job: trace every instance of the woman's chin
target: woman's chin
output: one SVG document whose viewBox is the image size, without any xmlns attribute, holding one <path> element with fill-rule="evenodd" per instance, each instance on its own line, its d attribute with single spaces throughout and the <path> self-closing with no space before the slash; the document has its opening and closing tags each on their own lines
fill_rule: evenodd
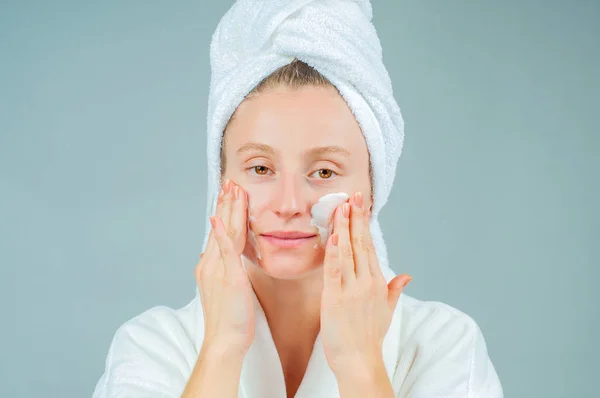
<svg viewBox="0 0 600 398">
<path fill-rule="evenodd" d="M 281 279 L 296 279 L 305 277 L 322 268 L 323 255 L 315 250 L 315 252 L 307 255 L 300 255 L 296 252 L 292 251 L 289 253 L 282 252 L 274 253 L 264 253 L 262 257 L 257 264 L 260 269 L 268 275 L 274 278 Z"/>
</svg>

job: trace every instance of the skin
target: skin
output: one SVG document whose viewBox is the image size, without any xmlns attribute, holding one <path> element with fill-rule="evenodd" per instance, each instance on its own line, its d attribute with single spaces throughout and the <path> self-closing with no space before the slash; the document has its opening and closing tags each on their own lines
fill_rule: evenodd
<svg viewBox="0 0 600 398">
<path fill-rule="evenodd" d="M 247 192 L 250 202 L 251 229 L 257 238 L 261 258 L 259 262 L 248 244 L 245 256 L 254 261 L 245 261 L 250 279 L 273 330 L 277 333 L 282 328 L 281 335 L 288 335 L 290 324 L 306 324 L 316 339 L 318 331 L 320 304 L 323 285 L 322 271 L 324 251 L 317 238 L 297 249 L 278 249 L 259 235 L 272 230 L 294 230 L 317 233 L 317 228 L 310 225 L 312 206 L 325 194 L 337 192 L 364 192 L 366 206 L 371 206 L 368 150 L 360 128 L 346 103 L 333 87 L 306 86 L 296 90 L 279 87 L 242 102 L 238 108 L 225 136 L 226 167 L 224 177 L 233 181 Z M 348 154 L 329 153 L 306 155 L 312 149 L 337 145 Z M 249 143 L 263 144 L 272 148 L 272 153 L 256 148 L 240 152 Z"/>
<path fill-rule="evenodd" d="M 321 332 L 326 358 L 336 377 L 343 397 L 362 396 L 368 391 L 382 397 L 394 396 L 381 357 L 382 343 L 402 289 L 411 278 L 401 274 L 387 284 L 379 268 L 369 230 L 370 209 L 372 204 L 368 149 L 360 128 L 345 101 L 333 87 L 306 86 L 299 89 L 275 88 L 241 102 L 226 132 L 224 150 L 226 161 L 224 189 L 220 194 L 216 216 L 211 218 L 212 228 L 207 249 L 196 270 L 205 317 L 209 321 L 203 349 L 218 354 L 201 353 L 186 391 L 194 392 L 224 385 L 237 389 L 237 383 L 208 383 L 210 368 L 201 364 L 215 358 L 231 358 L 228 378 L 238 379 L 242 359 L 253 338 L 253 310 L 249 292 L 253 288 L 267 318 L 282 364 L 289 396 L 293 396 L 304 374 L 317 334 Z M 334 233 L 323 248 L 318 235 L 298 248 L 277 248 L 261 234 L 276 230 L 293 230 L 317 233 L 316 227 L 311 226 L 311 208 L 321 196 L 336 192 L 345 192 L 352 195 L 348 202 L 337 208 L 333 218 Z M 256 236 L 260 260 L 246 232 L 248 214 L 251 230 Z M 241 355 L 223 355 L 223 347 L 233 345 Z M 243 270 L 240 258 L 242 252 L 248 275 Z M 337 151 L 322 151 L 333 146 Z"/>
<path fill-rule="evenodd" d="M 316 233 L 316 228 L 310 225 L 312 206 L 325 194 L 336 192 L 370 192 L 369 167 L 369 153 L 359 125 L 344 100 L 333 87 L 306 86 L 296 90 L 279 87 L 242 102 L 238 108 L 225 136 L 226 167 L 224 177 L 234 181 L 247 192 L 251 202 L 249 214 L 253 217 L 250 226 L 256 237 L 261 259 L 259 262 L 251 250 L 245 250 L 249 259 L 246 263 L 250 280 L 267 318 L 290 384 L 298 385 L 307 365 L 320 325 L 320 307 L 323 284 L 322 272 L 324 251 L 317 238 L 297 249 L 277 249 L 261 237 L 261 233 L 276 230 L 296 230 Z M 348 153 L 313 153 L 307 156 L 314 148 L 337 146 Z M 240 152 L 249 142 L 270 146 L 270 151 L 256 148 Z M 367 195 L 367 205 L 372 200 Z"/>
</svg>

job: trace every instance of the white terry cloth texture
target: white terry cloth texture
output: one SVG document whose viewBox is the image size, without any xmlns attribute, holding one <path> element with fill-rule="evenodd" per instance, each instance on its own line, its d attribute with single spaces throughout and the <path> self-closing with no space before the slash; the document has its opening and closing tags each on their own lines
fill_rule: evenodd
<svg viewBox="0 0 600 398">
<path fill-rule="evenodd" d="M 208 180 L 205 248 L 210 228 L 208 216 L 214 214 L 219 188 L 221 135 L 229 117 L 251 89 L 273 71 L 297 58 L 316 68 L 336 86 L 352 110 L 363 131 L 371 157 L 374 179 L 374 203 L 372 213 L 371 230 L 382 272 L 388 282 L 396 275 L 389 266 L 386 249 L 377 218 L 390 193 L 403 143 L 403 120 L 393 96 L 390 79 L 382 61 L 381 47 L 373 24 L 371 4 L 366 0 L 238 0 L 221 20 L 213 36 L 210 58 L 212 71 L 208 110 Z M 420 301 L 402 293 L 383 343 L 383 361 L 396 398 L 501 398 L 503 394 L 497 375 L 488 356 L 486 344 L 478 325 L 467 315 L 443 303 Z M 116 332 L 109 349 L 104 373 L 96 385 L 93 397 L 180 397 L 197 361 L 204 336 L 204 320 L 198 289 L 195 296 L 185 307 L 175 310 L 162 306 L 153 308 L 126 322 Z M 287 396 L 282 365 L 266 318 L 254 291 L 252 295 L 255 312 L 255 337 L 242 365 L 238 398 L 279 398 Z M 303 378 L 295 398 L 340 397 L 337 382 L 326 360 L 319 333 Z"/>
</svg>

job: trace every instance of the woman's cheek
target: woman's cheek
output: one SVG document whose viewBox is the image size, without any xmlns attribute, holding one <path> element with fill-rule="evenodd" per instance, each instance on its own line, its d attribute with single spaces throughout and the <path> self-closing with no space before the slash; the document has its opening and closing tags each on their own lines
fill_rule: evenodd
<svg viewBox="0 0 600 398">
<path fill-rule="evenodd" d="M 270 190 L 263 187 L 247 187 L 248 199 L 248 213 L 250 217 L 252 217 L 251 221 L 254 221 L 267 206 L 270 195 Z"/>
<path fill-rule="evenodd" d="M 256 222 L 267 207 L 270 193 L 264 186 L 258 187 L 244 187 L 248 195 L 248 212 L 247 239 L 245 251 L 244 255 L 257 263 L 262 259 L 261 251 L 258 242 L 254 229 L 256 228 Z"/>
</svg>

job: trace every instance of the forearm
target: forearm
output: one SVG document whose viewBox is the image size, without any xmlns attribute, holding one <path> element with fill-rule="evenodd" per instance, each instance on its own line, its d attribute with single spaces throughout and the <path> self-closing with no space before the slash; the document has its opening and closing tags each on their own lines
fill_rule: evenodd
<svg viewBox="0 0 600 398">
<path fill-rule="evenodd" d="M 358 367 L 353 371 L 347 371 L 340 375 L 336 375 L 340 394 L 340 398 L 362 398 L 366 397 L 379 398 L 394 398 L 394 392 L 390 381 L 384 366 L 383 362 L 370 369 L 362 369 Z"/>
<path fill-rule="evenodd" d="M 242 365 L 244 357 L 244 353 L 235 353 L 225 349 L 221 349 L 216 346 L 211 347 L 203 345 L 202 349 L 182 396 L 182 398 L 210 398 L 214 397 L 231 398 L 237 398 Z"/>
</svg>

